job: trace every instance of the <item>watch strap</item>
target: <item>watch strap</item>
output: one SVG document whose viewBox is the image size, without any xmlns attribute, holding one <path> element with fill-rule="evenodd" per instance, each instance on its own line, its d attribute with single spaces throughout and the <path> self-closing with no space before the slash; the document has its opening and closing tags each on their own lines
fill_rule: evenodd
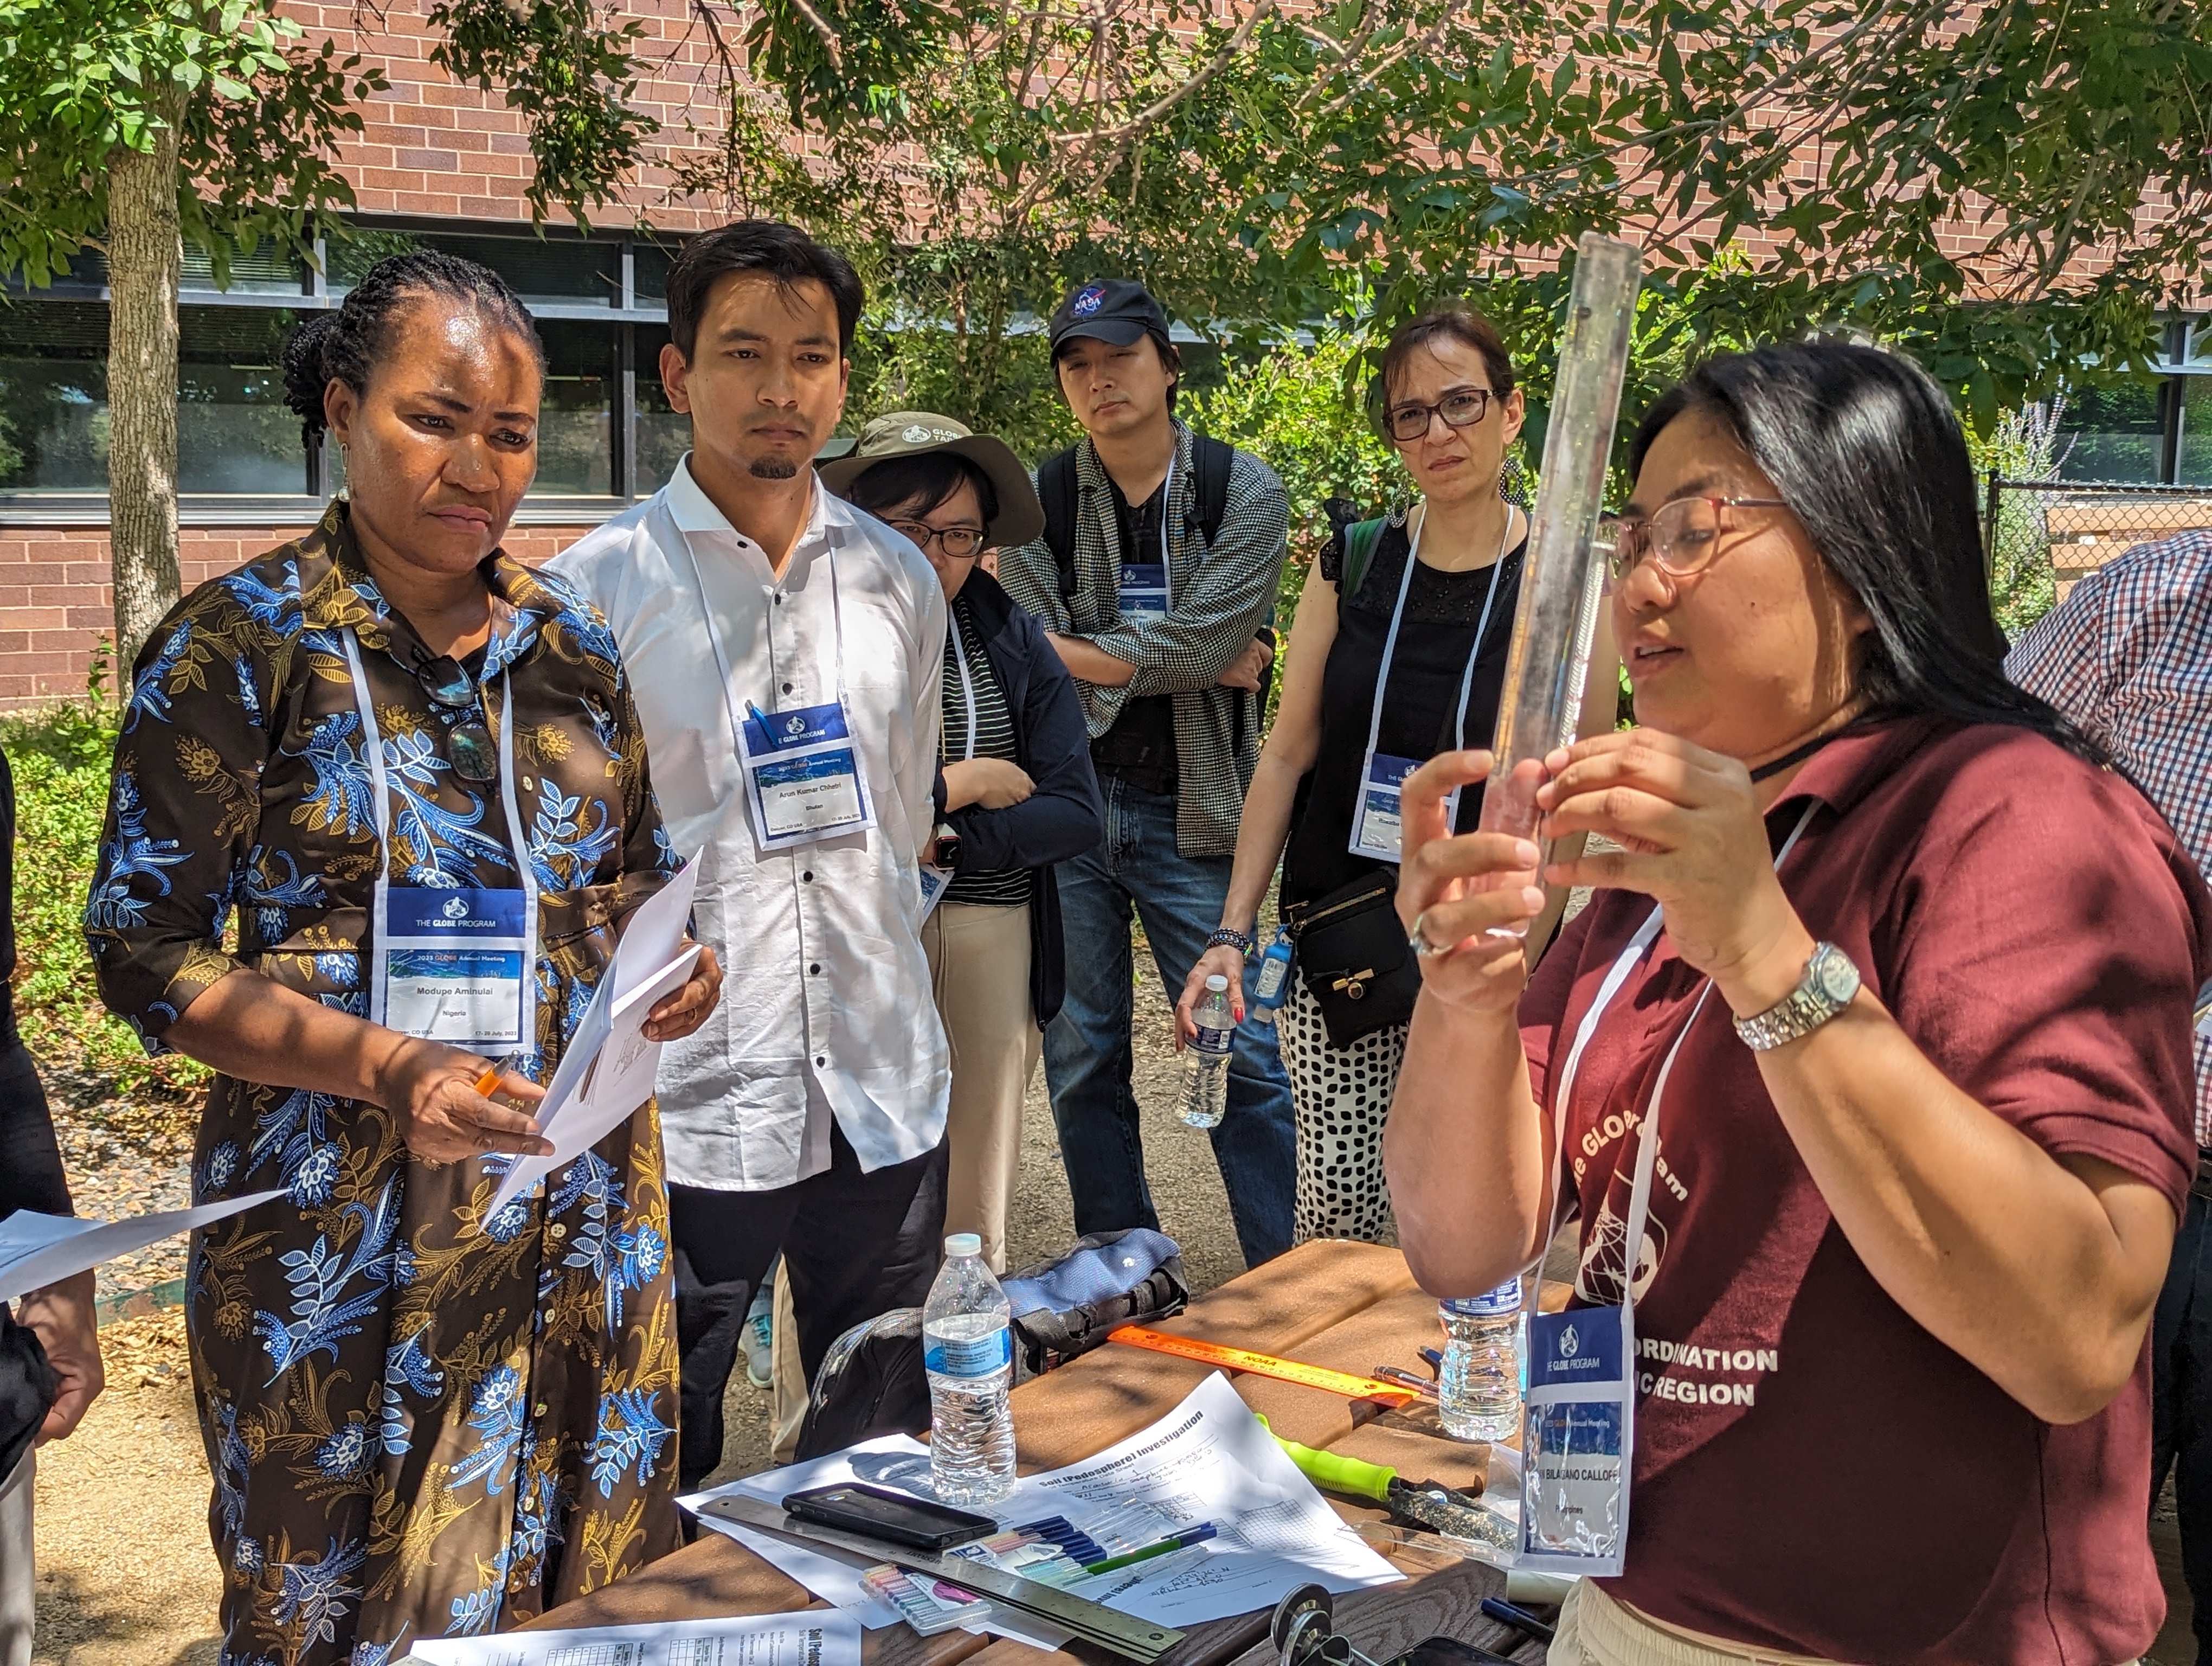
<svg viewBox="0 0 2212 1666">
<path fill-rule="evenodd" d="M 1739 1037 L 1754 1051 L 1767 1051 L 1811 1033 L 1845 1010 L 1862 983 L 1856 964 L 1833 943 L 1817 942 L 1796 988 L 1779 1002 L 1759 1013 L 1733 1020 Z"/>
</svg>

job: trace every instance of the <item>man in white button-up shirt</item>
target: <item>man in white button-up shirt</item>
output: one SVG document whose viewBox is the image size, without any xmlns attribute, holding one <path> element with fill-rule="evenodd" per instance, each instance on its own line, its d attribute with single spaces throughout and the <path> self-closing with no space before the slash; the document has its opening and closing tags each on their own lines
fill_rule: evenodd
<svg viewBox="0 0 2212 1666">
<path fill-rule="evenodd" d="M 669 1166 L 682 1368 L 681 1483 L 693 1487 L 720 1462 L 722 1402 L 751 1296 L 780 1249 L 790 1279 L 801 1359 L 810 1380 L 837 1334 L 891 1307 L 920 1304 L 935 1271 L 943 1215 L 949 1058 L 918 933 L 923 914 L 917 862 L 933 835 L 945 602 L 927 559 L 902 536 L 819 488 L 811 461 L 841 416 L 861 285 L 844 257 L 775 222 L 742 222 L 690 240 L 667 283 L 671 337 L 659 366 L 672 405 L 692 419 L 693 449 L 663 491 L 589 535 L 553 562 L 606 613 L 635 687 L 667 833 L 684 856 L 703 851 L 696 927 L 727 968 L 722 1005 L 697 1034 L 665 1048 L 657 1084 Z"/>
</svg>

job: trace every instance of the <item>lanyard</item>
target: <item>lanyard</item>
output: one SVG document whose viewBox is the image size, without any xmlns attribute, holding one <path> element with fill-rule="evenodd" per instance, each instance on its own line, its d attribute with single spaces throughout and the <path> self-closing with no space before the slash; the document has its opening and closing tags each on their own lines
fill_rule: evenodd
<svg viewBox="0 0 2212 1666">
<path fill-rule="evenodd" d="M 1425 507 L 1420 526 L 1413 532 L 1382 653 L 1372 702 L 1366 756 L 1370 766 L 1378 744 L 1384 696 L 1406 599 L 1408 594 L 1426 521 Z M 1509 504 L 1498 553 L 1492 566 L 1492 576 L 1462 682 L 1455 718 L 1455 745 L 1462 750 L 1465 745 L 1464 724 L 1475 662 L 1479 657 L 1498 591 L 1506 544 L 1511 531 L 1512 510 Z"/>
<path fill-rule="evenodd" d="M 1609 1006 L 1658 934 L 1663 922 L 1663 908 L 1656 905 L 1608 969 L 1590 1009 L 1584 1014 L 1560 1070 L 1554 1095 L 1555 1149 L 1552 1173 L 1553 1224 L 1555 1227 L 1563 1200 L 1562 1186 L 1568 1110 L 1582 1056 Z M 1632 1305 L 1632 1290 L 1641 1248 L 1657 1147 L 1657 1129 L 1662 1101 L 1675 1060 L 1713 986 L 1709 977 L 1701 988 L 1688 1019 L 1669 1049 L 1654 1085 L 1641 1134 L 1624 1248 L 1624 1309 Z M 1819 806 L 1810 803 L 1774 858 L 1777 871 L 1802 836 Z"/>
<path fill-rule="evenodd" d="M 355 631 L 343 631 L 356 708 L 363 728 L 364 748 L 372 774 L 374 807 L 380 852 L 372 918 L 376 933 L 386 930 L 391 878 L 389 780 L 381 739 Z M 515 789 L 511 677 L 502 672 L 499 737 L 501 789 L 509 848 L 525 898 L 525 942 L 533 956 L 538 939 L 539 888 L 526 844 Z M 524 1049 L 535 1052 L 537 982 L 533 966 L 526 964 L 521 993 L 520 1034 Z M 379 971 L 370 975 L 371 1022 L 384 1024 L 387 980 Z M 372 944 L 373 953 L 382 954 L 382 944 Z"/>
<path fill-rule="evenodd" d="M 704 587 L 703 570 L 687 532 L 678 527 L 692 571 L 705 630 L 718 666 L 727 719 L 738 757 L 745 757 L 743 715 L 738 702 L 733 673 Z M 834 543 L 826 551 L 832 599 L 836 697 L 841 707 L 846 702 L 842 671 L 842 604 Z M 776 611 L 772 602 L 764 633 L 770 662 L 770 713 L 781 710 L 781 678 L 778 676 L 773 620 Z M 774 582 L 762 588 L 772 597 L 782 590 L 781 585 Z"/>
<path fill-rule="evenodd" d="M 1172 585 L 1172 558 L 1170 544 L 1170 508 L 1172 500 L 1175 454 L 1171 449 L 1161 492 L 1162 500 L 1160 544 L 1164 590 L 1170 612 L 1173 606 Z"/>
<path fill-rule="evenodd" d="M 965 707 L 965 741 L 963 754 L 963 761 L 974 759 L 978 723 L 978 711 L 974 681 L 958 616 L 952 606 L 948 605 L 949 630 L 957 660 Z"/>
</svg>

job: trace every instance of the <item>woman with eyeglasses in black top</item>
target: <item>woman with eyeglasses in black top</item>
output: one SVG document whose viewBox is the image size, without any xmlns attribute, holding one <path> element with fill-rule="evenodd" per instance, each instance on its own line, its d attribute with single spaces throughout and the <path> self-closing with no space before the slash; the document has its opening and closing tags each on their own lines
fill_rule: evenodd
<svg viewBox="0 0 2212 1666">
<path fill-rule="evenodd" d="M 138 658 L 86 923 L 103 998 L 155 1049 L 177 1049 L 216 1069 L 194 1152 L 197 1200 L 283 1192 L 194 1237 L 188 1319 L 194 1377 L 213 1473 L 226 1655 L 321 1663 L 403 1652 L 416 1639 L 516 1624 L 673 1546 L 677 1351 L 659 1129 L 651 1104 L 508 1204 L 489 1207 L 512 1157 L 553 1151 L 532 1115 L 631 915 L 676 869 L 652 796 L 641 731 L 613 640 L 591 605 L 498 547 L 535 471 L 544 361 L 529 314 L 493 273 L 441 253 L 412 253 L 374 267 L 338 307 L 304 324 L 285 354 L 288 398 L 313 441 L 327 430 L 343 456 L 347 489 L 309 534 L 196 590 L 155 631 Z M 650 1039 L 689 1034 L 714 1005 L 720 973 L 706 951 L 686 983 L 652 1008 Z"/>
</svg>

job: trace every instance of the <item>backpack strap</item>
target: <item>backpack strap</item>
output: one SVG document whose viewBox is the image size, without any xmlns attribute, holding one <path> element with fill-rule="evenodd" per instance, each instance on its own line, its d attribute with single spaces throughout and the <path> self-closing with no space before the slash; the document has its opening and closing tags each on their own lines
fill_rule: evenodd
<svg viewBox="0 0 2212 1666">
<path fill-rule="evenodd" d="M 1218 538 L 1225 514 L 1228 489 L 1235 454 L 1234 447 L 1215 438 L 1194 433 L 1192 436 L 1196 505 L 1199 528 L 1209 551 Z"/>
<path fill-rule="evenodd" d="M 1055 561 L 1060 593 L 1065 600 L 1076 593 L 1075 532 L 1079 495 L 1075 450 L 1072 447 L 1047 458 L 1039 466 L 1036 486 L 1045 520 L 1044 537 Z"/>
<path fill-rule="evenodd" d="M 1340 602 L 1348 601 L 1358 590 L 1371 566 L 1388 520 L 1380 517 L 1350 524 L 1344 528 L 1344 558 L 1341 579 L 1339 588 Z"/>
</svg>

